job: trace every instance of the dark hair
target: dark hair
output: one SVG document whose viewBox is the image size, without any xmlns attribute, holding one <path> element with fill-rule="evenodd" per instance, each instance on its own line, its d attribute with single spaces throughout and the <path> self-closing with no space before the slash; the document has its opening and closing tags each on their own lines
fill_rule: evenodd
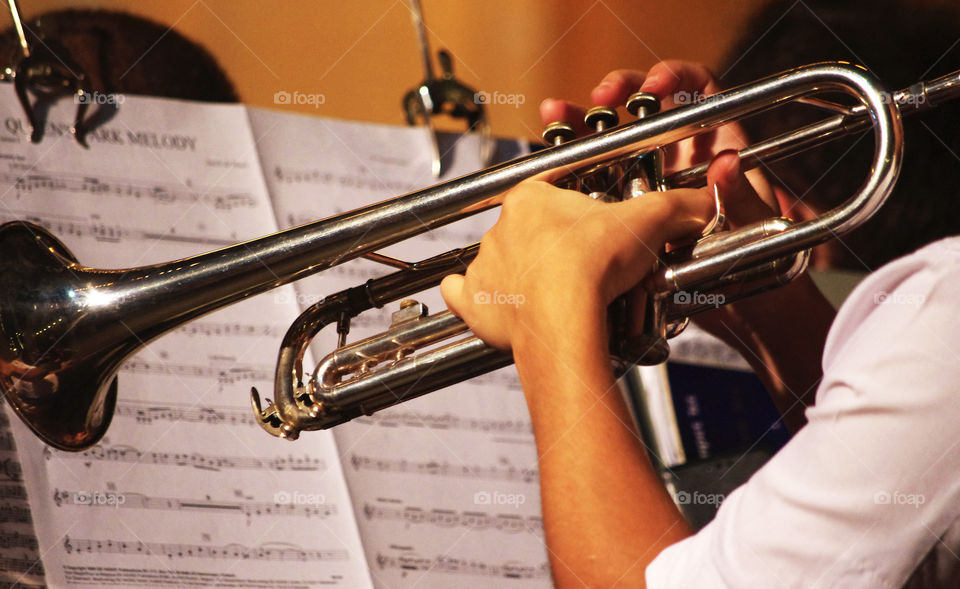
<svg viewBox="0 0 960 589">
<path fill-rule="evenodd" d="M 741 43 L 728 55 L 726 69 L 716 72 L 723 86 L 731 87 L 806 63 L 840 59 L 863 65 L 873 71 L 889 91 L 960 68 L 960 45 L 957 38 L 960 20 L 955 9 L 888 0 L 808 0 L 804 2 L 772 2 L 753 19 Z M 895 190 L 883 208 L 859 229 L 841 238 L 830 254 L 832 266 L 856 270 L 870 270 L 942 237 L 960 232 L 960 104 L 949 104 L 916 118 L 905 118 L 905 152 L 903 170 Z M 843 202 L 858 187 L 871 160 L 872 140 L 868 137 L 839 141 L 770 166 L 770 179 L 822 211 Z M 766 138 L 802 121 L 809 122 L 823 116 L 809 107 L 798 106 L 744 122 L 751 138 Z"/>
<path fill-rule="evenodd" d="M 95 10 L 63 10 L 46 13 L 25 23 L 28 40 L 36 44 L 38 34 L 49 40 L 46 45 L 56 52 L 62 47 L 87 73 L 91 89 L 109 93 L 124 93 L 218 102 L 236 102 L 238 98 L 231 82 L 214 58 L 200 45 L 169 28 L 142 18 L 119 12 Z M 12 63 L 20 53 L 14 30 L 8 29 L 0 37 L 0 56 L 4 65 Z"/>
</svg>

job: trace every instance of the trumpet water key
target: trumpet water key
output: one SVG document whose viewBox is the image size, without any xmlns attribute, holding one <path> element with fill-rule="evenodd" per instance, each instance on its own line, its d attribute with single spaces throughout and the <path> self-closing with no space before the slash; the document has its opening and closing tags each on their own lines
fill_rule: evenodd
<svg viewBox="0 0 960 589">
<path fill-rule="evenodd" d="M 473 245 L 414 265 L 379 256 L 375 250 L 497 205 L 500 194 L 526 178 L 621 198 L 640 196 L 646 189 L 703 183 L 703 167 L 661 176 L 636 169 L 657 169 L 656 152 L 664 146 L 789 101 L 811 101 L 832 110 L 827 120 L 743 149 L 746 165 L 792 153 L 845 133 L 873 128 L 874 154 L 871 170 L 860 189 L 841 205 L 818 218 L 800 223 L 775 218 L 733 231 L 719 231 L 665 258 L 648 286 L 656 311 L 646 332 L 656 343 L 698 309 L 698 303 L 668 296 L 678 291 L 711 289 L 730 294 L 727 300 L 789 279 L 802 266 L 804 250 L 860 225 L 884 202 L 898 175 L 902 149 L 901 111 L 925 109 L 960 93 L 960 72 L 892 94 L 886 93 L 864 69 L 840 62 L 802 67 L 718 94 L 708 100 L 617 124 L 599 116 L 601 130 L 586 138 L 565 140 L 564 133 L 547 149 L 422 190 L 248 242 L 189 258 L 147 267 L 116 270 L 85 268 L 55 237 L 35 224 L 19 221 L 0 226 L 0 388 L 11 407 L 35 433 L 53 447 L 79 451 L 99 441 L 110 423 L 118 391 L 115 373 L 124 360 L 149 341 L 190 320 L 237 301 L 362 256 L 402 268 L 398 272 L 326 298 L 294 323 L 280 349 L 273 402 L 264 406 L 256 393 L 252 399 L 260 423 L 271 433 L 293 438 L 301 431 L 327 427 L 509 363 L 511 358 L 472 337 L 462 322 L 445 312 L 431 318 L 417 302 L 404 303 L 386 335 L 347 345 L 349 318 L 364 309 L 408 297 L 451 272 L 461 272 L 477 249 Z M 340 346 L 306 379 L 301 362 L 306 344 L 321 327 L 335 322 L 342 335 Z M 840 92 L 853 96 L 860 106 L 845 109 L 817 99 L 817 95 Z M 631 345 L 613 347 L 631 363 L 644 353 Z M 414 352 L 423 345 L 433 346 L 422 355 Z"/>
</svg>

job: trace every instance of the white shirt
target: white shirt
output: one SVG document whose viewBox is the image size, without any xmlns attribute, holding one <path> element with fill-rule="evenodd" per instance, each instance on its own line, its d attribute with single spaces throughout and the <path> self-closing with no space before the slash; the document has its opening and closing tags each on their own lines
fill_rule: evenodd
<svg viewBox="0 0 960 589">
<path fill-rule="evenodd" d="M 960 236 L 936 242 L 875 272 L 857 287 L 840 310 L 826 340 L 823 362 L 824 375 L 814 405 L 806 410 L 809 423 L 751 479 L 725 499 L 715 519 L 699 533 L 664 550 L 646 570 L 648 588 L 802 588 L 960 587 Z"/>
</svg>

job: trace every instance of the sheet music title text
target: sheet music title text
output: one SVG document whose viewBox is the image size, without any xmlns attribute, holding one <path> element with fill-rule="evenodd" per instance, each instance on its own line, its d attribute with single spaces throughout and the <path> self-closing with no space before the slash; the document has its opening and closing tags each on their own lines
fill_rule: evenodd
<svg viewBox="0 0 960 589">
<path fill-rule="evenodd" d="M 128 129 L 119 129 L 111 127 L 100 127 L 89 131 L 86 136 L 87 143 L 96 144 L 128 145 L 156 149 L 196 152 L 197 136 L 170 133 L 158 133 L 150 131 Z M 14 117 L 6 117 L 4 124 L 5 130 L 15 136 L 28 138 L 30 134 L 29 127 L 21 119 Z M 51 122 L 46 125 L 44 136 L 54 138 L 72 135 L 72 124 L 57 122 Z"/>
</svg>

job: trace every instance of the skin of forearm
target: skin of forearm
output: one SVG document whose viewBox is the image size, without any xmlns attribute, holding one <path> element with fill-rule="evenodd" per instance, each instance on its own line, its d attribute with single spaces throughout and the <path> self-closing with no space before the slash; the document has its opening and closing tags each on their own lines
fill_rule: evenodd
<svg viewBox="0 0 960 589">
<path fill-rule="evenodd" d="M 711 331 L 740 352 L 764 383 L 788 428 L 795 433 L 806 423 L 804 411 L 813 401 L 817 387 L 822 377 L 822 354 L 827 334 L 835 316 L 835 310 L 807 276 L 803 275 L 792 283 L 777 290 L 759 295 L 733 304 L 719 321 L 720 327 Z"/>
<path fill-rule="evenodd" d="M 603 307 L 596 311 L 566 318 L 562 325 L 563 337 L 557 337 L 556 320 L 549 326 L 525 324 L 525 334 L 513 349 L 531 415 L 539 457 L 545 531 L 556 587 L 644 587 L 644 570 L 662 549 L 692 533 L 666 492 L 661 481 L 647 457 L 613 377 L 607 349 Z"/>
</svg>

